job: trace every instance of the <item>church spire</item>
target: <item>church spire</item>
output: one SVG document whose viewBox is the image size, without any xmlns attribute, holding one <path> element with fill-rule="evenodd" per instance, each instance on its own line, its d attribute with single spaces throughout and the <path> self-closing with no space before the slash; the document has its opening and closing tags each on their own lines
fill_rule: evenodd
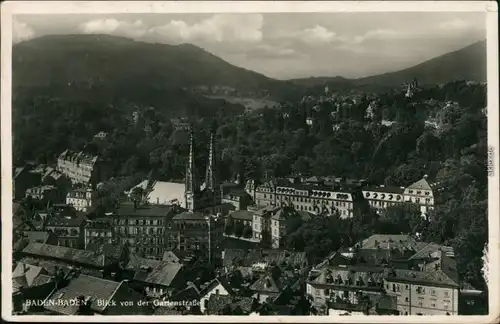
<svg viewBox="0 0 500 324">
<path fill-rule="evenodd" d="M 192 125 L 190 131 L 190 147 L 189 152 L 188 163 L 186 164 L 185 191 L 191 193 L 197 192 L 199 188 L 197 184 L 195 164 L 194 140 L 194 133 Z"/>
<path fill-rule="evenodd" d="M 206 177 L 205 181 L 206 185 L 207 188 L 213 191 L 217 190 L 218 185 L 217 182 L 217 175 L 215 149 L 215 129 L 212 127 L 210 134 L 209 155 L 209 157 L 206 172 Z"/>
</svg>

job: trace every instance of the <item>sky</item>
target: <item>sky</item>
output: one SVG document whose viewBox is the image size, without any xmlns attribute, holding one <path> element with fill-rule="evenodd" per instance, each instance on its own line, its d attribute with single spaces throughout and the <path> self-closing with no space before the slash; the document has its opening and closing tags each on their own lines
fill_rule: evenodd
<svg viewBox="0 0 500 324">
<path fill-rule="evenodd" d="M 348 12 L 342 13 L 297 13 L 193 14 L 135 14 L 105 15 L 88 14 L 42 15 L 15 15 L 13 22 L 13 41 L 18 42 L 50 34 L 107 34 L 131 38 L 135 40 L 170 44 L 191 43 L 199 46 L 232 64 L 278 79 L 286 79 L 316 76 L 341 76 L 349 78 L 356 78 L 400 70 L 463 47 L 486 38 L 486 14 L 479 12 Z"/>
</svg>

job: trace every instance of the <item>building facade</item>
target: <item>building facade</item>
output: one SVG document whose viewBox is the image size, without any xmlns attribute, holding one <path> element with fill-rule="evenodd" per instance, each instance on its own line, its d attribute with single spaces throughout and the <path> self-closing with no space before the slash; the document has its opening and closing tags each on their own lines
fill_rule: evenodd
<svg viewBox="0 0 500 324">
<path fill-rule="evenodd" d="M 86 222 L 86 218 L 82 216 L 54 216 L 49 218 L 46 225 L 46 230 L 54 234 L 57 238 L 58 245 L 71 248 L 81 249 L 85 246 L 84 237 L 84 230 Z"/>
<path fill-rule="evenodd" d="M 458 315 L 459 295 L 460 283 L 454 254 L 452 248 L 436 244 L 417 241 L 407 235 L 374 235 L 346 251 L 339 251 L 328 258 L 310 272 L 306 287 L 307 293 L 313 298 L 313 305 L 317 308 L 324 308 L 326 303 L 334 301 L 337 305 L 346 304 L 346 311 L 352 306 L 369 305 L 387 312 L 402 315 Z M 379 304 L 383 299 L 383 305 Z"/>
<path fill-rule="evenodd" d="M 404 187 L 394 187 L 381 185 L 381 186 L 366 187 L 362 191 L 364 197 L 368 202 L 369 205 L 380 213 L 387 208 L 404 202 Z"/>
<path fill-rule="evenodd" d="M 196 251 L 200 251 L 206 256 L 209 261 L 213 260 L 220 254 L 223 235 L 223 219 L 217 219 L 210 215 L 199 212 L 194 212 L 186 211 L 176 215 L 167 223 L 166 236 L 166 245 L 169 250 L 187 251 L 191 252 Z"/>
<path fill-rule="evenodd" d="M 90 188 L 80 188 L 78 189 L 74 189 L 68 192 L 66 196 L 66 204 L 74 207 L 78 211 L 87 212 L 92 210 L 95 206 L 97 198 L 97 192 Z"/>
<path fill-rule="evenodd" d="M 57 166 L 57 170 L 69 178 L 73 184 L 96 184 L 99 180 L 99 160 L 98 156 L 89 155 L 83 152 L 74 152 L 66 150 L 58 157 Z"/>
<path fill-rule="evenodd" d="M 165 252 L 165 231 L 168 220 L 177 212 L 177 206 L 149 205 L 138 206 L 137 204 L 125 203 L 119 206 L 121 207 L 112 215 L 113 221 L 113 231 L 117 242 L 122 244 L 129 243 L 129 248 L 131 253 L 144 257 L 160 260 Z"/>
<path fill-rule="evenodd" d="M 429 211 L 434 210 L 434 191 L 432 187 L 427 180 L 427 176 L 425 176 L 422 179 L 408 186 L 404 191 L 404 201 L 418 204 L 422 213 L 422 217 L 427 217 Z"/>
<path fill-rule="evenodd" d="M 87 249 L 90 244 L 100 245 L 101 246 L 105 244 L 112 244 L 114 239 L 113 224 L 112 220 L 94 220 L 87 222 L 84 229 L 84 233 L 85 249 Z"/>
<path fill-rule="evenodd" d="M 58 203 L 62 202 L 61 193 L 56 186 L 50 185 L 44 185 L 40 186 L 34 187 L 26 189 L 26 197 L 30 196 L 31 198 L 44 201 L 50 201 L 53 203 Z"/>
</svg>

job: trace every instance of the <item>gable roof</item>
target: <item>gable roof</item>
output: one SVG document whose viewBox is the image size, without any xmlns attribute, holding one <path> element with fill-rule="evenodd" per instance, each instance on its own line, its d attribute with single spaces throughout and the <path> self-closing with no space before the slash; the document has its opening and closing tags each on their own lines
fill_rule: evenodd
<svg viewBox="0 0 500 324">
<path fill-rule="evenodd" d="M 174 220 L 207 220 L 207 219 L 203 213 L 197 212 L 196 212 L 185 211 L 181 213 L 174 216 L 173 219 Z"/>
<path fill-rule="evenodd" d="M 414 183 L 407 187 L 407 189 L 420 190 L 426 190 L 431 191 L 432 189 L 428 182 L 427 182 L 426 178 L 422 178 L 422 179 Z"/>
<path fill-rule="evenodd" d="M 250 290 L 254 291 L 263 292 L 274 293 L 278 293 L 284 290 L 291 282 L 291 280 L 286 280 L 290 278 L 286 278 L 283 275 L 278 278 L 273 278 L 272 274 L 266 274 L 253 283 L 250 287 Z"/>
<path fill-rule="evenodd" d="M 207 284 L 209 285 L 202 288 L 200 292 L 200 296 L 202 297 L 206 296 L 209 292 L 219 285 L 222 285 L 226 291 L 230 294 L 232 294 L 233 290 L 227 279 L 227 275 L 226 275 L 216 278 Z"/>
<path fill-rule="evenodd" d="M 107 305 L 102 305 L 102 303 L 97 303 L 97 301 L 110 301 L 123 283 L 85 275 L 81 274 L 69 282 L 67 286 L 56 291 L 48 297 L 45 304 L 45 308 L 51 311 L 67 315 L 75 315 L 78 311 L 78 306 L 70 303 L 61 303 L 57 300 L 68 300 L 76 299 L 81 296 L 90 297 L 91 309 L 94 311 L 101 313 L 107 308 Z"/>
<path fill-rule="evenodd" d="M 226 295 L 218 295 L 212 294 L 208 300 L 207 305 L 207 310 L 209 315 L 217 315 L 224 311 L 227 307 L 232 312 L 238 309 L 244 314 L 249 314 L 253 309 L 257 302 L 251 297 L 237 297 Z"/>
<path fill-rule="evenodd" d="M 233 266 L 236 260 L 239 260 L 243 266 L 251 266 L 257 263 L 265 263 L 270 264 L 274 262 L 278 265 L 285 262 L 293 266 L 302 266 L 307 263 L 306 252 L 298 252 L 272 249 L 268 250 L 255 250 L 233 249 L 225 249 L 224 252 L 223 266 L 228 267 Z"/>
<path fill-rule="evenodd" d="M 162 258 L 162 261 L 174 263 L 178 263 L 180 262 L 180 258 L 172 251 L 165 251 Z"/>
<path fill-rule="evenodd" d="M 126 266 L 126 269 L 134 271 L 134 280 L 157 285 L 170 286 L 182 268 L 182 264 L 142 258 L 135 255 L 131 255 L 130 260 Z"/>
<path fill-rule="evenodd" d="M 228 217 L 230 216 L 234 219 L 252 221 L 253 219 L 253 213 L 249 211 L 245 210 L 236 210 L 238 211 L 234 211 L 229 214 Z"/>
<path fill-rule="evenodd" d="M 96 267 L 105 267 L 105 258 L 103 254 L 98 254 L 94 252 L 60 246 L 38 243 L 34 242 L 29 244 L 24 248 L 22 252 L 26 254 L 33 255 L 39 257 L 44 257 L 48 258 L 57 259 L 69 262 L 75 262 L 79 263 L 83 265 L 88 265 Z"/>
<path fill-rule="evenodd" d="M 25 237 L 31 242 L 46 243 L 50 236 L 50 233 L 46 231 L 25 231 L 24 234 Z"/>
<path fill-rule="evenodd" d="M 22 283 L 22 287 L 30 287 L 39 285 L 45 283 L 49 282 L 53 278 L 46 275 L 47 271 L 41 267 L 29 264 L 26 264 L 22 262 L 19 262 L 13 272 L 12 275 L 13 280 L 15 279 L 18 283 Z"/>
</svg>

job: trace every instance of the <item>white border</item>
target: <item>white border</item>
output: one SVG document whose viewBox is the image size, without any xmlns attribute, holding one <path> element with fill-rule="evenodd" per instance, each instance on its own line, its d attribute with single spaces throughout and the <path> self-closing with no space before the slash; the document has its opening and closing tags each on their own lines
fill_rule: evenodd
<svg viewBox="0 0 500 324">
<path fill-rule="evenodd" d="M 488 142 L 493 151 L 493 166 L 494 174 L 489 179 L 488 193 L 489 217 L 489 267 L 490 271 L 489 296 L 490 315 L 484 316 L 317 316 L 134 316 L 12 316 L 11 293 L 11 271 L 2 271 L 2 300 L 7 301 L 2 303 L 2 318 L 9 321 L 66 322 L 102 322 L 166 322 L 218 322 L 301 323 L 305 322 L 326 323 L 336 322 L 355 323 L 386 323 L 390 322 L 407 323 L 497 323 L 500 317 L 500 296 L 498 272 L 500 251 L 499 246 L 499 162 L 498 61 L 498 22 L 497 3 L 493 1 L 344 1 L 321 2 L 317 1 L 282 1 L 278 2 L 250 1 L 191 1 L 147 2 L 129 1 L 84 2 L 54 1 L 18 1 L 2 3 L 1 8 L 1 140 L 2 158 L 1 162 L 2 208 L 2 251 L 12 251 L 12 220 L 10 216 L 12 212 L 12 170 L 11 113 L 11 87 L 12 15 L 17 14 L 88 14 L 165 13 L 245 13 L 300 12 L 425 12 L 440 11 L 444 12 L 463 11 L 486 12 L 487 35 L 488 93 Z M 2 269 L 12 269 L 12 253 L 2 253 Z"/>
</svg>

